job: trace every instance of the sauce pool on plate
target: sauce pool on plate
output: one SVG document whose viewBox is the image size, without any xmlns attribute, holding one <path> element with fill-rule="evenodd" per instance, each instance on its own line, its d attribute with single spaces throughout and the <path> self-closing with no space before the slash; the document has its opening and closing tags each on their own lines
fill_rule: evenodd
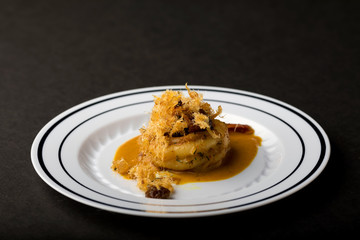
<svg viewBox="0 0 360 240">
<path fill-rule="evenodd" d="M 227 179 L 240 173 L 249 166 L 255 157 L 258 151 L 258 147 L 261 146 L 261 138 L 253 134 L 249 134 L 236 132 L 230 132 L 230 150 L 226 157 L 223 161 L 222 165 L 217 168 L 207 171 L 202 172 L 186 171 L 179 171 L 167 170 L 174 175 L 174 178 L 178 179 L 178 184 L 183 184 L 195 182 L 207 182 Z M 139 135 L 127 141 L 118 148 L 115 155 L 114 160 L 123 159 L 125 164 L 126 164 L 130 167 L 136 165 L 138 157 L 140 153 L 138 141 Z M 112 169 L 121 174 L 124 178 L 129 179 L 127 172 L 121 172 L 116 169 Z"/>
</svg>

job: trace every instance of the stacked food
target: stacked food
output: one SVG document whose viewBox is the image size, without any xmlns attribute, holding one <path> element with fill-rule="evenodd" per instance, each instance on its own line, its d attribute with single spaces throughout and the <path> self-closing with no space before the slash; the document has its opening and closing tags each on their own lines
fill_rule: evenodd
<svg viewBox="0 0 360 240">
<path fill-rule="evenodd" d="M 133 164 L 126 163 L 123 159 L 114 160 L 112 168 L 119 172 L 126 172 L 128 178 L 137 179 L 138 187 L 145 192 L 147 197 L 158 198 L 168 198 L 174 190 L 173 184 L 176 184 L 177 180 L 172 171 L 186 171 L 203 172 L 220 166 L 228 151 L 230 142 L 227 125 L 223 122 L 215 118 L 221 114 L 222 109 L 220 105 L 216 111 L 211 108 L 210 104 L 203 101 L 203 95 L 189 89 L 186 84 L 189 97 L 186 97 L 182 92 L 167 90 L 159 97 L 155 97 L 155 104 L 152 111 L 150 120 L 146 128 L 142 128 L 138 143 L 140 148 L 140 153 L 136 162 Z"/>
</svg>

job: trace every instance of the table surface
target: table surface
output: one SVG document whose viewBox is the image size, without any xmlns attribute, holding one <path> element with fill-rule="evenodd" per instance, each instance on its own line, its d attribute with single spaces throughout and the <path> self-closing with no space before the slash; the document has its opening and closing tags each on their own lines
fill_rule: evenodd
<svg viewBox="0 0 360 240">
<path fill-rule="evenodd" d="M 43 239 L 158 239 L 176 237 L 187 238 L 236 236 L 257 239 L 288 238 L 318 236 L 352 236 L 360 228 L 359 187 L 360 156 L 359 152 L 360 28 L 359 4 L 348 1 L 259 1 L 41 1 L 1 1 L 0 6 L 0 161 L 0 239 L 30 238 Z M 266 95 L 288 103 L 309 114 L 324 128 L 331 142 L 331 155 L 328 165 L 320 176 L 305 188 L 286 198 L 271 204 L 242 212 L 211 217 L 183 219 L 146 218 L 113 213 L 87 206 L 70 199 L 52 189 L 36 174 L 30 159 L 30 147 L 37 133 L 49 120 L 69 108 L 87 100 L 107 94 L 135 88 L 166 85 L 183 85 L 186 81 L 191 85 L 209 85 L 244 90 Z"/>
</svg>

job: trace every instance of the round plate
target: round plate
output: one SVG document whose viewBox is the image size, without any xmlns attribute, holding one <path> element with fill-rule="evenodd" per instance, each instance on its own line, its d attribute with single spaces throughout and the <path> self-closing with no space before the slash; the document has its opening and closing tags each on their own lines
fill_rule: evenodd
<svg viewBox="0 0 360 240">
<path fill-rule="evenodd" d="M 262 144 L 255 159 L 245 170 L 233 177 L 225 180 L 201 183 L 193 183 L 175 186 L 175 192 L 171 199 L 148 199 L 136 186 L 136 181 L 126 180 L 110 169 L 116 149 L 127 140 L 139 134 L 139 129 L 147 123 L 153 106 L 154 95 L 159 95 L 167 89 L 182 91 L 187 94 L 184 86 L 162 86 L 121 92 L 97 98 L 78 105 L 60 114 L 43 127 L 34 140 L 31 150 L 32 163 L 39 176 L 54 189 L 72 199 L 97 208 L 127 214 L 157 217 L 191 217 L 215 215 L 239 211 L 260 206 L 283 198 L 297 191 L 308 184 L 318 176 L 326 165 L 330 154 L 329 140 L 321 127 L 311 118 L 301 111 L 283 102 L 261 95 L 232 89 L 204 86 L 192 86 L 190 87 L 202 93 L 206 102 L 216 109 L 219 104 L 223 109 L 222 120 L 228 123 L 250 124 L 255 130 L 255 134 L 262 138 Z"/>
</svg>

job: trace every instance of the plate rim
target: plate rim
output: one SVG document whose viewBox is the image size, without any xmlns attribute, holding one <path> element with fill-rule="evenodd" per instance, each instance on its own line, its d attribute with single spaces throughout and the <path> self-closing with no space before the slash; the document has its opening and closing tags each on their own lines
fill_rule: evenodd
<svg viewBox="0 0 360 240">
<path fill-rule="evenodd" d="M 166 85 L 164 86 L 159 86 L 140 88 L 117 92 L 97 97 L 76 105 L 59 114 L 50 120 L 48 123 L 43 126 L 36 136 L 31 147 L 31 158 L 33 166 L 40 177 L 51 187 L 60 193 L 72 199 L 94 207 L 114 212 L 124 213 L 134 215 L 157 217 L 192 217 L 216 215 L 240 211 L 268 204 L 288 196 L 308 185 L 319 176 L 326 166 L 330 157 L 331 148 L 329 139 L 326 133 L 320 125 L 310 116 L 301 110 L 280 100 L 271 97 L 256 93 L 242 90 L 220 87 L 213 86 L 195 85 L 188 86 L 192 89 L 201 91 L 204 93 L 210 91 L 220 92 L 228 94 L 239 94 L 259 99 L 263 101 L 265 100 L 273 104 L 280 106 L 302 118 L 315 131 L 319 138 L 319 140 L 321 135 L 323 141 L 322 145 L 326 147 L 324 151 L 323 147 L 318 162 L 312 171 L 306 174 L 305 180 L 298 182 L 296 182 L 290 191 L 284 191 L 276 194 L 276 197 L 272 196 L 272 200 L 258 203 L 255 202 L 245 209 L 235 209 L 231 211 L 222 211 L 217 210 L 210 213 L 202 214 L 199 212 L 195 212 L 191 214 L 179 213 L 170 214 L 166 212 L 161 214 L 148 212 L 137 213 L 129 210 L 131 212 L 121 211 L 116 211 L 103 207 L 95 206 L 82 199 L 79 199 L 66 192 L 64 192 L 61 186 L 65 187 L 55 179 L 51 178 L 49 173 L 44 170 L 44 166 L 40 166 L 46 175 L 46 178 L 38 167 L 39 161 L 37 153 L 42 140 L 48 136 L 46 134 L 51 132 L 59 124 L 54 124 L 66 117 L 69 113 L 74 114 L 94 104 L 111 100 L 112 99 L 129 95 L 163 91 L 167 89 L 186 91 L 185 87 L 182 85 Z M 72 192 L 72 190 L 64 188 L 66 190 Z M 60 186 L 54 185 L 54 183 Z"/>
</svg>

